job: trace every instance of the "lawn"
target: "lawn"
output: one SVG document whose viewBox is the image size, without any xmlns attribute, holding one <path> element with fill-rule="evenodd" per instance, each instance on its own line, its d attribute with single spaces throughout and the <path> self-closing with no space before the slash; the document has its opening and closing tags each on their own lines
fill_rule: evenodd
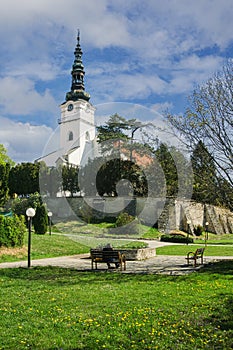
<svg viewBox="0 0 233 350">
<path fill-rule="evenodd" d="M 68 255 L 72 255 L 85 253 L 89 251 L 88 247 L 82 244 L 75 242 L 68 238 L 63 236 L 57 235 L 48 235 L 50 234 L 43 235 L 39 235 L 32 233 L 31 258 L 36 259 L 54 257 Z M 25 244 L 23 248 L 19 248 L 11 249 L 0 248 L 0 262 L 12 261 L 23 260 L 27 260 L 27 234 L 25 237 Z"/>
<path fill-rule="evenodd" d="M 195 244 L 190 245 L 182 244 L 184 245 L 177 244 L 156 248 L 156 254 L 159 255 L 181 255 L 186 256 L 188 252 L 194 252 L 197 248 L 204 247 L 205 247 L 205 249 L 204 255 L 209 256 L 233 256 L 233 246 L 224 245 L 216 246 L 208 246 L 208 244 L 206 248 L 204 245 L 193 245 Z"/>
<path fill-rule="evenodd" d="M 232 291 L 233 287 L 233 272 L 232 263 L 227 262 L 210 265 L 200 272 L 184 276 L 171 276 L 144 274 L 136 275 L 106 272 L 89 272 L 79 273 L 74 270 L 48 267 L 27 269 L 0 269 L 1 296 L 0 303 L 0 336 L 1 340 L 0 349 L 21 350 L 25 349 L 42 350 L 91 350 L 106 349 L 110 350 L 121 349 L 179 349 L 191 350 L 196 349 L 231 349 L 233 345 L 233 323 L 232 319 L 233 305 Z"/>
<path fill-rule="evenodd" d="M 90 251 L 90 247 L 95 247 L 99 245 L 104 245 L 110 241 L 108 238 L 96 238 L 92 236 L 82 236 L 80 237 L 76 235 L 73 236 L 56 234 L 48 235 L 50 234 L 40 235 L 32 233 L 31 258 L 34 259 L 48 258 L 52 257 L 65 256 L 87 253 Z M 24 246 L 23 248 L 15 248 L 9 249 L 2 247 L 0 249 L 0 262 L 7 262 L 23 260 L 27 260 L 27 249 L 28 237 L 29 236 L 25 235 Z M 138 248 L 145 247 L 148 245 L 141 241 L 117 240 L 113 240 L 112 243 L 113 247 L 132 248 Z"/>
</svg>

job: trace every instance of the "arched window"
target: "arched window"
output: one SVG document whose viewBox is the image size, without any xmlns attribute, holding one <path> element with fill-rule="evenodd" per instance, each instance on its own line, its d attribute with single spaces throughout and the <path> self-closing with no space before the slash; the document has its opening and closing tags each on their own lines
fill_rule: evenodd
<svg viewBox="0 0 233 350">
<path fill-rule="evenodd" d="M 90 141 L 90 135 L 88 131 L 86 133 L 86 141 Z"/>
<path fill-rule="evenodd" d="M 68 136 L 68 140 L 71 141 L 73 140 L 73 133 L 74 132 L 70 131 Z"/>
</svg>

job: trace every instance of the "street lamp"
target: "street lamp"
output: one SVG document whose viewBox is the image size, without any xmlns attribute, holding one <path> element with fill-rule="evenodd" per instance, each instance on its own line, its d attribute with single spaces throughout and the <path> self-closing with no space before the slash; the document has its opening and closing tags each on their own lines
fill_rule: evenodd
<svg viewBox="0 0 233 350">
<path fill-rule="evenodd" d="M 49 221 L 49 233 L 51 236 L 51 219 L 52 215 L 53 215 L 51 211 L 49 211 L 47 215 L 48 215 Z"/>
<path fill-rule="evenodd" d="M 205 225 L 205 247 L 207 245 L 208 235 L 208 228 L 209 222 L 206 222 Z"/>
<path fill-rule="evenodd" d="M 28 218 L 28 268 L 30 268 L 31 264 L 30 258 L 31 252 L 31 233 L 32 219 L 35 215 L 35 209 L 33 208 L 29 208 L 26 210 L 26 214 Z"/>
<path fill-rule="evenodd" d="M 190 227 L 191 221 L 189 220 L 187 220 L 188 229 L 187 240 L 187 246 L 188 244 L 189 239 Z"/>
</svg>

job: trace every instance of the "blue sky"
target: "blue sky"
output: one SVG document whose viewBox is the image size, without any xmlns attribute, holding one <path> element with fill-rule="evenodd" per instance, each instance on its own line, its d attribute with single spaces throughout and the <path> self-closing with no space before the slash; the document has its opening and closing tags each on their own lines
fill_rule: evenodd
<svg viewBox="0 0 233 350">
<path fill-rule="evenodd" d="M 0 61 L 0 143 L 4 144 L 9 154 L 16 162 L 31 161 L 41 156 L 44 147 L 51 134 L 57 127 L 57 121 L 60 116 L 59 105 L 64 101 L 66 92 L 70 90 L 71 80 L 70 72 L 74 57 L 73 53 L 76 43 L 77 27 L 81 32 L 81 44 L 83 51 L 83 61 L 86 73 L 85 80 L 85 88 L 91 95 L 91 103 L 97 106 L 97 111 L 101 111 L 103 105 L 108 105 L 110 114 L 115 112 L 116 102 L 122 106 L 139 105 L 149 111 L 161 113 L 168 108 L 173 114 L 182 114 L 187 106 L 187 99 L 196 84 L 200 84 L 212 76 L 214 72 L 221 68 L 227 58 L 233 58 L 233 0 L 143 0 L 88 0 L 84 1 L 76 0 L 9 0 L 1 4 L 0 39 L 1 50 Z"/>
</svg>

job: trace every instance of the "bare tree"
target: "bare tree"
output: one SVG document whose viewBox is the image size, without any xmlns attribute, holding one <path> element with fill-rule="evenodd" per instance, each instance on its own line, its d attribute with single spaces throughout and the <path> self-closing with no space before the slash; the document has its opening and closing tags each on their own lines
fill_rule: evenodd
<svg viewBox="0 0 233 350">
<path fill-rule="evenodd" d="M 168 113 L 167 118 L 174 131 L 179 133 L 179 136 L 189 149 L 193 150 L 200 141 L 206 146 L 215 164 L 219 177 L 228 181 L 232 191 L 233 183 L 233 60 L 231 59 L 226 64 L 221 71 L 217 73 L 203 85 L 196 88 L 190 97 L 189 106 L 183 116 L 175 116 Z"/>
</svg>

